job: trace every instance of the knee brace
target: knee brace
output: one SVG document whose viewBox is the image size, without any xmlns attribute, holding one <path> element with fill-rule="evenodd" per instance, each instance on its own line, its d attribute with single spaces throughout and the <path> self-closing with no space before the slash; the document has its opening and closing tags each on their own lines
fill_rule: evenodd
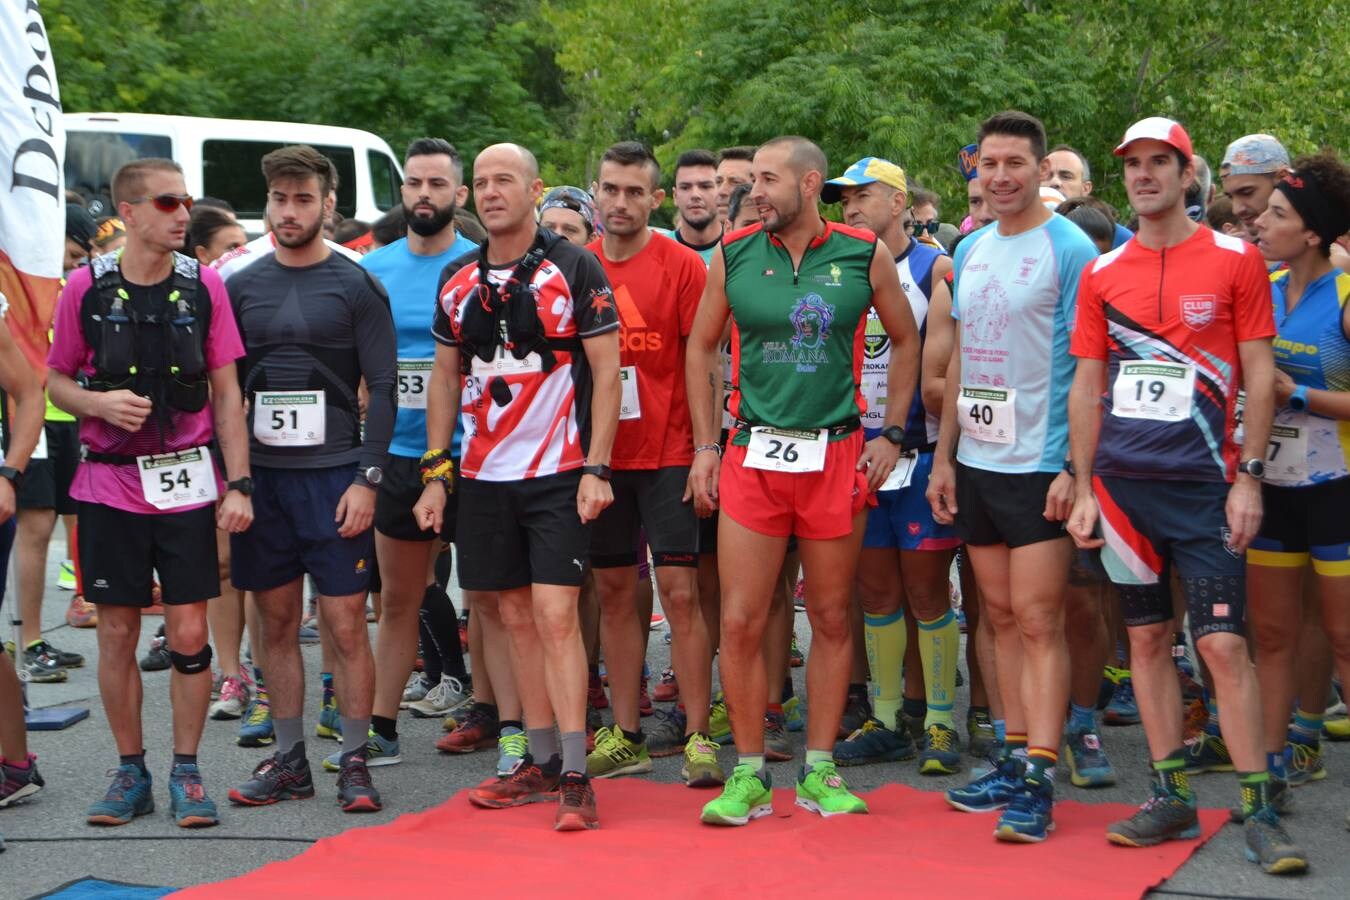
<svg viewBox="0 0 1350 900">
<path fill-rule="evenodd" d="M 195 674 L 205 671 L 209 671 L 213 653 L 211 646 L 207 644 L 194 654 L 182 654 L 170 649 L 169 654 L 172 665 L 177 671 L 186 674 Z"/>
</svg>

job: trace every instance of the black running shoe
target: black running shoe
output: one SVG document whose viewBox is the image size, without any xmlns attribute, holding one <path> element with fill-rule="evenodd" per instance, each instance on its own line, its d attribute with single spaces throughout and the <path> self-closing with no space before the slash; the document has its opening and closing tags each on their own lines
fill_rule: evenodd
<svg viewBox="0 0 1350 900">
<path fill-rule="evenodd" d="M 382 809 L 380 795 L 373 785 L 366 760 L 359 750 L 343 757 L 337 782 L 338 792 L 338 803 L 344 812 L 373 812 Z"/>
<path fill-rule="evenodd" d="M 302 754 L 294 758 L 275 752 L 255 768 L 250 779 L 236 788 L 230 790 L 228 796 L 233 803 L 254 806 L 271 804 L 284 800 L 312 798 L 315 792 L 308 761 Z"/>
</svg>

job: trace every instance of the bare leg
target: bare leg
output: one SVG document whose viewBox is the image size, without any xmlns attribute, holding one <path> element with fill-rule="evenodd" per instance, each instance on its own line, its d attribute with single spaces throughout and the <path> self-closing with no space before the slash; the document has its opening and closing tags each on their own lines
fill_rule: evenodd
<svg viewBox="0 0 1350 900">
<path fill-rule="evenodd" d="M 174 752 L 179 754 L 196 755 L 210 704 L 212 676 L 210 666 L 190 675 L 172 668 L 170 675 Z M 193 653 L 208 645 L 207 607 L 215 600 L 197 603 L 165 606 L 165 630 L 169 646 L 177 652 Z"/>
<path fill-rule="evenodd" d="M 141 623 L 141 613 L 139 607 L 99 605 L 97 627 L 98 649 L 98 682 L 105 712 L 119 755 L 141 754 L 144 748 L 141 720 L 143 688 L 135 656 Z"/>
</svg>

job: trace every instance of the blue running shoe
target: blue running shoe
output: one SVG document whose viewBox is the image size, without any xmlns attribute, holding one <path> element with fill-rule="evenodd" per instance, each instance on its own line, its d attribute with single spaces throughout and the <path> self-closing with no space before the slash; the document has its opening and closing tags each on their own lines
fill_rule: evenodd
<svg viewBox="0 0 1350 900">
<path fill-rule="evenodd" d="M 1222 737 L 1203 732 L 1198 738 L 1186 746 L 1186 763 L 1185 770 L 1187 774 L 1198 774 L 1206 772 L 1227 772 L 1235 770 L 1230 754 Z"/>
<path fill-rule="evenodd" d="M 870 717 L 845 740 L 837 742 L 834 748 L 835 763 L 839 766 L 852 766 L 883 762 L 899 761 L 911 758 L 917 753 L 915 743 L 906 731 L 897 731 L 886 727 L 876 718 Z"/>
<path fill-rule="evenodd" d="M 104 798 L 91 805 L 86 816 L 88 824 L 113 826 L 127 824 L 135 817 L 149 814 L 154 811 L 154 802 L 151 790 L 151 777 L 134 764 L 126 764 L 109 771 L 113 781 Z"/>
<path fill-rule="evenodd" d="M 980 813 L 996 811 L 1008 805 L 1022 785 L 1023 761 L 1013 756 L 1000 761 L 998 767 L 963 787 L 949 789 L 946 793 L 946 801 L 956 809 L 968 812 Z"/>
<path fill-rule="evenodd" d="M 935 723 L 923 733 L 922 748 L 919 758 L 919 769 L 921 774 L 930 775 L 953 775 L 961 770 L 961 744 L 956 730 L 942 723 Z"/>
<path fill-rule="evenodd" d="M 372 730 L 368 732 L 368 739 L 364 749 L 367 767 L 373 767 L 394 765 L 402 762 L 399 740 L 387 740 Z M 325 770 L 331 772 L 340 772 L 342 767 L 342 751 L 338 750 L 324 758 L 322 765 Z"/>
<path fill-rule="evenodd" d="M 1037 843 L 1043 841 L 1054 828 L 1052 817 L 1053 801 L 1053 785 L 1039 781 L 1023 780 L 1016 790 L 998 821 L 994 834 L 998 840 L 1021 843 Z"/>
<path fill-rule="evenodd" d="M 806 705 L 799 696 L 794 695 L 782 704 L 786 727 L 788 732 L 800 732 L 805 730 L 806 724 Z"/>
<path fill-rule="evenodd" d="M 1128 676 L 1123 676 L 1117 684 L 1110 701 L 1103 714 L 1103 720 L 1106 724 L 1116 726 L 1138 725 L 1141 720 L 1132 685 L 1132 679 Z"/>
<path fill-rule="evenodd" d="M 198 767 L 194 764 L 179 764 L 172 767 L 169 783 L 171 810 L 177 825 L 184 828 L 210 827 L 218 824 L 219 820 L 216 804 L 206 796 Z"/>
<path fill-rule="evenodd" d="M 265 696 L 255 695 L 250 701 L 241 720 L 237 744 L 244 747 L 258 747 L 270 745 L 274 742 L 274 733 L 269 701 Z"/>
<path fill-rule="evenodd" d="M 335 697 L 329 701 L 322 704 L 318 721 L 316 725 L 316 733 L 318 737 L 341 741 L 342 737 L 340 714 Z"/>
<path fill-rule="evenodd" d="M 1115 785 L 1116 779 L 1112 765 L 1101 744 L 1100 736 L 1092 731 L 1067 731 L 1064 736 L 1064 750 L 1063 757 L 1068 763 L 1072 785 L 1082 788 L 1091 788 Z"/>
</svg>

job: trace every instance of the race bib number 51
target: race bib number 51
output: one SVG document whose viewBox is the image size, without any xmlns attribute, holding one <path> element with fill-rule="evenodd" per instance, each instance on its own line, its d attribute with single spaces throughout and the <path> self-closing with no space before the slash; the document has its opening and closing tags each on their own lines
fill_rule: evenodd
<svg viewBox="0 0 1350 900">
<path fill-rule="evenodd" d="M 325 392 L 321 390 L 307 391 L 259 391 L 254 394 L 254 417 L 253 432 L 256 439 L 263 445 L 285 447 L 318 446 L 325 442 L 326 415 Z"/>
<path fill-rule="evenodd" d="M 801 473 L 823 471 L 828 440 L 826 430 L 800 430 L 753 427 L 744 463 L 746 467 L 772 471 Z"/>
<path fill-rule="evenodd" d="M 988 443 L 1011 444 L 1016 440 L 1015 411 L 1015 388 L 991 388 L 961 385 L 957 400 L 958 421 L 964 433 L 973 439 Z"/>
</svg>

